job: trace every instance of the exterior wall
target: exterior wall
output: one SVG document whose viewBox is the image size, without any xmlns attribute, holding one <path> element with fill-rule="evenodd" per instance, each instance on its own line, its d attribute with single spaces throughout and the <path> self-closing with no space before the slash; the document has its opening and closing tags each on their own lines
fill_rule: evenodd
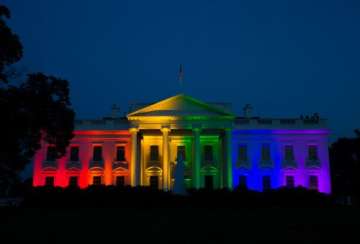
<svg viewBox="0 0 360 244">
<path fill-rule="evenodd" d="M 126 185 L 130 183 L 130 172 L 129 168 L 130 156 L 130 136 L 127 130 L 111 131 L 92 131 L 74 131 L 75 136 L 71 141 L 65 156 L 52 163 L 50 167 L 47 166 L 46 158 L 47 148 L 50 146 L 42 142 L 42 148 L 35 154 L 34 161 L 33 186 L 44 186 L 46 177 L 50 176 L 54 177 L 54 186 L 65 187 L 69 186 L 69 180 L 72 175 L 78 177 L 78 185 L 80 188 L 84 188 L 93 183 L 93 176 L 101 176 L 103 184 L 110 185 L 115 183 L 116 176 L 124 176 Z M 125 160 L 120 167 L 115 167 L 116 146 L 125 146 Z M 97 145 L 102 146 L 102 156 L 103 160 L 98 164 L 93 164 L 92 160 L 93 152 L 93 147 Z M 79 162 L 70 163 L 70 148 L 73 146 L 79 146 Z"/>
<path fill-rule="evenodd" d="M 331 192 L 329 169 L 329 163 L 328 144 L 327 140 L 328 134 L 328 130 L 237 130 L 233 131 L 233 183 L 235 187 L 239 185 L 239 175 L 247 176 L 247 184 L 249 189 L 262 191 L 262 176 L 271 176 L 272 188 L 278 188 L 286 185 L 286 176 L 294 176 L 295 182 L 295 186 L 309 187 L 309 176 L 313 175 L 318 177 L 318 188 L 320 192 L 329 193 Z M 263 143 L 270 143 L 271 159 L 272 164 L 269 168 L 261 166 L 261 152 Z M 293 147 L 296 167 L 286 167 L 284 164 L 284 149 L 286 145 L 292 145 Z M 308 145 L 315 145 L 318 149 L 319 166 L 311 166 L 307 165 L 308 149 Z M 239 145 L 246 145 L 249 161 L 249 165 L 245 166 L 240 166 L 237 161 L 239 158 Z"/>
</svg>

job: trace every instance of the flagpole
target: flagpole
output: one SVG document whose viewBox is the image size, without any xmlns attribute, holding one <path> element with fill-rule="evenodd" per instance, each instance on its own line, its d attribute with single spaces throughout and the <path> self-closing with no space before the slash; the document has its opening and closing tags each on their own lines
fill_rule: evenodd
<svg viewBox="0 0 360 244">
<path fill-rule="evenodd" d="M 184 73 L 183 66 L 181 63 L 179 67 L 178 79 L 180 87 L 180 93 L 184 93 L 184 85 L 183 87 Z"/>
</svg>

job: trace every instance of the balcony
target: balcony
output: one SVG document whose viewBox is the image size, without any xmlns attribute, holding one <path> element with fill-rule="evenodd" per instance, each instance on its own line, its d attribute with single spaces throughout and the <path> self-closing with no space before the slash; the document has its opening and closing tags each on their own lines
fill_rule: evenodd
<svg viewBox="0 0 360 244">
<path fill-rule="evenodd" d="M 320 160 L 318 159 L 307 159 L 305 164 L 307 168 L 320 168 L 321 166 Z"/>
<path fill-rule="evenodd" d="M 47 160 L 45 161 L 43 161 L 42 168 L 44 169 L 49 168 L 56 169 L 58 168 L 58 164 L 57 164 L 56 160 L 50 160 L 52 161 Z"/>
<path fill-rule="evenodd" d="M 79 161 L 69 161 L 66 165 L 66 169 L 79 169 L 80 171 L 81 167 L 81 162 Z"/>
<path fill-rule="evenodd" d="M 161 161 L 159 160 L 149 160 L 147 163 L 147 167 L 157 167 L 161 168 Z"/>
<path fill-rule="evenodd" d="M 286 160 L 282 161 L 282 168 L 287 169 L 296 169 L 297 167 L 297 162 L 294 160 Z"/>
<path fill-rule="evenodd" d="M 274 165 L 272 161 L 270 160 L 262 160 L 259 162 L 259 166 L 262 168 L 273 168 Z"/>
<path fill-rule="evenodd" d="M 237 160 L 236 167 L 239 168 L 249 169 L 251 168 L 251 164 L 249 160 L 239 160 L 238 162 Z"/>
<path fill-rule="evenodd" d="M 128 162 L 124 161 L 114 161 L 112 165 L 112 169 L 114 170 L 118 168 L 120 168 L 129 169 L 129 165 Z"/>
<path fill-rule="evenodd" d="M 104 167 L 104 163 L 101 159 L 101 161 L 91 161 L 89 165 L 89 168 L 102 168 Z"/>
</svg>

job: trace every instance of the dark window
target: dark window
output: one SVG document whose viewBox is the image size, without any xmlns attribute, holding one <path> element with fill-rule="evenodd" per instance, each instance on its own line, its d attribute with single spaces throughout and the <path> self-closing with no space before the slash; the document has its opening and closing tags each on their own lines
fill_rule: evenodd
<svg viewBox="0 0 360 244">
<path fill-rule="evenodd" d="M 101 185 L 102 183 L 102 177 L 100 176 L 94 176 L 93 179 L 93 185 Z"/>
<path fill-rule="evenodd" d="M 293 146 L 291 145 L 286 145 L 285 148 L 284 156 L 286 161 L 290 161 L 294 160 L 294 155 Z"/>
<path fill-rule="evenodd" d="M 247 176 L 243 175 L 240 175 L 239 178 L 239 186 L 243 188 L 247 188 Z"/>
<path fill-rule="evenodd" d="M 45 179 L 45 185 L 48 186 L 54 186 L 54 177 L 52 176 L 47 176 Z"/>
<path fill-rule="evenodd" d="M 78 177 L 76 176 L 70 176 L 69 181 L 69 186 L 73 187 L 78 186 Z"/>
<path fill-rule="evenodd" d="M 213 147 L 210 145 L 205 145 L 204 148 L 204 160 L 207 162 L 212 162 L 213 160 Z"/>
<path fill-rule="evenodd" d="M 318 153 L 317 146 L 313 145 L 310 145 L 308 148 L 308 154 L 309 160 L 318 160 Z"/>
<path fill-rule="evenodd" d="M 56 150 L 54 146 L 50 146 L 47 148 L 47 152 L 46 159 L 48 161 L 55 161 L 56 159 Z"/>
<path fill-rule="evenodd" d="M 271 157 L 270 152 L 270 144 L 263 144 L 262 147 L 262 160 L 265 161 L 269 161 Z"/>
<path fill-rule="evenodd" d="M 243 162 L 248 160 L 247 153 L 247 146 L 245 145 L 240 145 L 239 148 L 239 161 Z"/>
<path fill-rule="evenodd" d="M 153 189 L 158 189 L 159 183 L 159 177 L 157 176 L 150 176 L 150 187 Z"/>
<path fill-rule="evenodd" d="M 116 151 L 116 160 L 119 161 L 126 161 L 125 158 L 125 147 L 123 146 L 117 146 Z"/>
<path fill-rule="evenodd" d="M 156 145 L 151 145 L 150 148 L 150 160 L 153 161 L 158 161 L 159 159 L 159 147 Z"/>
<path fill-rule="evenodd" d="M 186 159 L 186 155 L 185 146 L 177 146 L 177 158 L 179 158 L 180 154 L 182 159 L 184 162 Z"/>
<path fill-rule="evenodd" d="M 116 185 L 119 186 L 124 186 L 125 184 L 125 177 L 123 176 L 116 176 Z"/>
<path fill-rule="evenodd" d="M 72 148 L 71 146 L 70 153 L 70 161 L 77 161 L 75 162 L 79 161 L 79 147 L 77 146 L 73 146 Z"/>
<path fill-rule="evenodd" d="M 263 185 L 263 189 L 264 191 L 272 189 L 271 188 L 271 177 L 269 176 L 263 176 L 262 181 Z"/>
<path fill-rule="evenodd" d="M 94 146 L 93 149 L 93 161 L 102 161 L 102 146 Z"/>
<path fill-rule="evenodd" d="M 318 177 L 313 175 L 311 176 L 309 176 L 309 189 L 316 190 L 318 190 Z"/>
<path fill-rule="evenodd" d="M 286 186 L 290 188 L 296 187 L 295 186 L 295 180 L 294 176 L 286 176 Z"/>
<path fill-rule="evenodd" d="M 213 177 L 214 176 L 208 175 L 204 177 L 204 185 L 206 189 L 213 189 Z"/>
</svg>

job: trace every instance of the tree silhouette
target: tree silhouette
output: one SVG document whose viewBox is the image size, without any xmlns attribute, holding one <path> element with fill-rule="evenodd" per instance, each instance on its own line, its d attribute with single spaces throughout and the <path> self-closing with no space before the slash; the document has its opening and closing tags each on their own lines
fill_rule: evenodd
<svg viewBox="0 0 360 244">
<path fill-rule="evenodd" d="M 359 180 L 360 180 L 360 130 L 355 130 L 356 137 L 352 138 L 341 138 L 331 145 L 330 151 L 332 178 L 333 192 L 338 195 L 358 195 L 360 190 Z"/>
<path fill-rule="evenodd" d="M 0 86 L 0 102 L 1 120 L 0 133 L 1 137 L 0 144 L 0 194 L 8 191 L 18 178 L 18 174 L 31 160 L 35 153 L 40 147 L 40 142 L 45 141 L 55 146 L 58 158 L 64 155 L 69 142 L 73 136 L 74 118 L 75 114 L 71 107 L 68 81 L 63 79 L 45 75 L 41 73 L 29 74 L 24 82 L 17 86 L 9 85 L 10 77 L 4 69 L 17 61 L 22 57 L 22 46 L 18 38 L 6 25 L 2 17 L 10 17 L 10 12 L 6 7 L 0 5 L 0 82 L 2 82 L 2 86 Z"/>
<path fill-rule="evenodd" d="M 10 12 L 8 8 L 0 4 L 0 82 L 4 82 L 7 83 L 9 78 L 9 74 L 6 70 L 6 67 L 17 62 L 22 58 L 23 52 L 23 48 L 21 43 L 17 35 L 12 32 L 5 22 L 4 18 L 10 18 Z"/>
</svg>

